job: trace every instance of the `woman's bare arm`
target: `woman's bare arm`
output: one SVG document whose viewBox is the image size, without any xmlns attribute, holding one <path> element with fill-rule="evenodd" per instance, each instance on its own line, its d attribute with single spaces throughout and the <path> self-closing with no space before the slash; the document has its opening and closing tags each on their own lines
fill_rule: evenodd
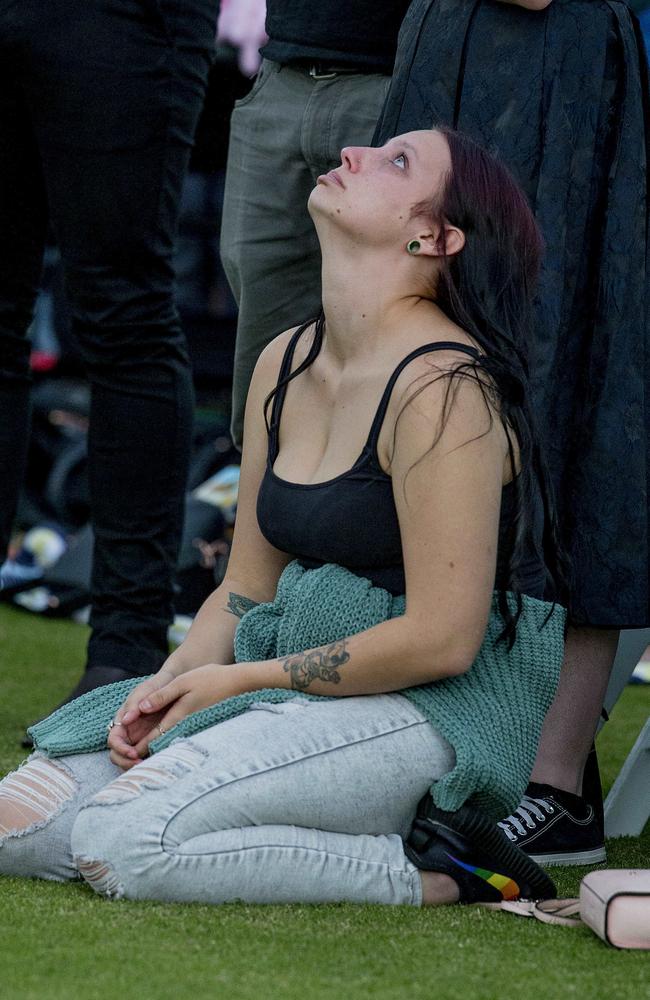
<svg viewBox="0 0 650 1000">
<path fill-rule="evenodd" d="M 406 407 L 398 422 L 391 471 L 402 540 L 406 580 L 406 613 L 354 636 L 288 657 L 233 667 L 241 673 L 241 690 L 280 686 L 339 696 L 387 692 L 462 673 L 471 666 L 483 640 L 495 579 L 501 493 L 506 443 L 499 418 L 491 421 L 479 387 L 466 379 L 461 382 L 445 428 L 435 448 L 431 447 L 440 416 L 446 379 L 431 385 Z"/>
</svg>

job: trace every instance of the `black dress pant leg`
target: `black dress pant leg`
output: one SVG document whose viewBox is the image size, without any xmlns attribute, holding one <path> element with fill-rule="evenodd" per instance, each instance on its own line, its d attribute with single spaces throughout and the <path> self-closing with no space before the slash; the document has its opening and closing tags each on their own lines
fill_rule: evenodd
<svg viewBox="0 0 650 1000">
<path fill-rule="evenodd" d="M 0 563 L 4 560 L 19 492 L 23 481 L 29 436 L 30 348 L 26 333 L 31 320 L 41 272 L 47 221 L 46 197 L 39 157 L 24 94 L 18 84 L 6 37 L 0 37 Z"/>
<path fill-rule="evenodd" d="M 173 254 L 181 189 L 213 54 L 217 0 L 51 0 L 50 4 L 26 3 L 23 79 L 43 167 L 51 218 L 63 259 L 74 333 L 81 347 L 92 391 L 89 443 L 89 474 L 95 543 L 88 666 L 119 667 L 135 675 L 158 669 L 167 653 L 166 631 L 172 615 L 173 576 L 180 538 L 191 436 L 193 396 L 188 356 L 173 297 Z"/>
</svg>

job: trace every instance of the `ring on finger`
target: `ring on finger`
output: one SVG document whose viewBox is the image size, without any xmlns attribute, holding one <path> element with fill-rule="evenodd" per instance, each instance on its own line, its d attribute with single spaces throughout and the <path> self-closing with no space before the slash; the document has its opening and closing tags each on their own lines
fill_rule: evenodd
<svg viewBox="0 0 650 1000">
<path fill-rule="evenodd" d="M 107 732 L 108 730 L 109 734 L 113 727 L 119 724 L 115 719 L 113 719 L 108 723 L 107 728 Z"/>
<path fill-rule="evenodd" d="M 158 724 L 156 728 L 157 728 L 161 737 L 164 736 L 167 731 L 165 730 Z"/>
</svg>

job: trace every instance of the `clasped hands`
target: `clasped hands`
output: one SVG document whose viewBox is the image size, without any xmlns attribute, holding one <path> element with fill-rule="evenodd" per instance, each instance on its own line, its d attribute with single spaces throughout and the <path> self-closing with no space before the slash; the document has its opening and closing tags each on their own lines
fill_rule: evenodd
<svg viewBox="0 0 650 1000">
<path fill-rule="evenodd" d="M 207 664 L 175 676 L 162 670 L 136 687 L 116 714 L 114 724 L 109 730 L 108 743 L 111 761 L 124 770 L 130 769 L 149 755 L 149 744 L 163 733 L 167 732 L 188 715 L 243 692 L 241 664 Z"/>
</svg>

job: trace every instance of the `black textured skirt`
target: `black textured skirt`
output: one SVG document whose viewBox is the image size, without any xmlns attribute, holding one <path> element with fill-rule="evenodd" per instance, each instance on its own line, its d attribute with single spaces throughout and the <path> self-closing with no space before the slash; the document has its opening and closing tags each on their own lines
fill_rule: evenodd
<svg viewBox="0 0 650 1000">
<path fill-rule="evenodd" d="M 442 123 L 458 127 L 488 147 L 508 165 L 528 195 L 545 238 L 546 252 L 536 303 L 536 323 L 530 360 L 532 390 L 554 482 L 564 542 L 573 566 L 571 614 L 573 622 L 605 627 L 644 627 L 650 624 L 650 354 L 648 256 L 648 151 L 650 120 L 646 55 L 637 21 L 622 0 L 555 0 L 541 13 L 489 0 L 413 0 L 401 30 L 394 77 L 374 141 L 380 143 L 397 134 Z"/>
</svg>

